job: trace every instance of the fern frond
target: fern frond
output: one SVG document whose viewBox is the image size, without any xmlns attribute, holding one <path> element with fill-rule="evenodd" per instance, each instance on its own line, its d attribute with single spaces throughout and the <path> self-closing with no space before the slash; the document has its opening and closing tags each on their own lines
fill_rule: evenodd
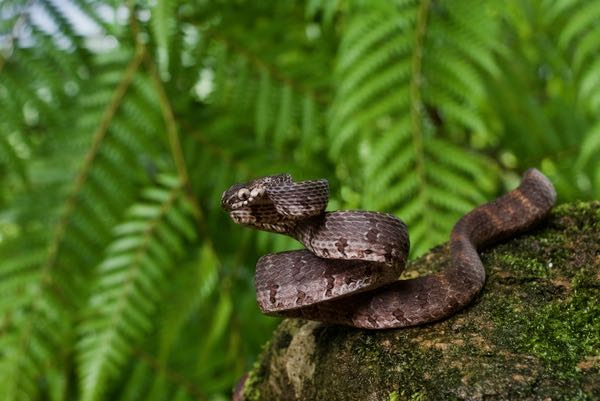
<svg viewBox="0 0 600 401">
<path fill-rule="evenodd" d="M 363 206 L 370 209 L 394 211 L 408 223 L 413 241 L 413 255 L 418 255 L 447 236 L 451 226 L 459 216 L 487 198 L 496 186 L 489 184 L 495 173 L 483 156 L 468 152 L 445 137 L 463 137 L 468 133 L 480 143 L 489 143 L 491 131 L 479 107 L 487 91 L 484 75 L 496 71 L 492 50 L 496 42 L 487 36 L 496 28 L 481 22 L 487 6 L 470 4 L 464 13 L 449 9 L 454 5 L 408 2 L 401 8 L 386 4 L 368 8 L 367 14 L 360 12 L 351 20 L 343 38 L 336 72 L 340 80 L 328 129 L 331 139 L 331 156 L 336 159 L 346 159 L 352 143 L 360 142 L 361 154 L 353 157 L 363 175 Z M 441 122 L 432 122 L 424 112 L 430 109 L 441 116 Z M 491 170 L 486 179 L 476 178 Z M 471 44 L 476 44 L 476 50 L 471 50 Z"/>
<path fill-rule="evenodd" d="M 45 255 L 44 248 L 29 249 L 29 253 L 23 252 L 22 244 L 7 252 L 7 245 L 3 244 L 2 254 L 9 258 L 0 265 L 0 292 L 2 296 L 0 303 L 0 347 L 3 351 L 0 360 L 0 398 L 8 401 L 34 399 L 39 393 L 38 382 L 43 372 L 56 355 L 56 350 L 61 348 L 61 326 L 68 322 L 68 317 L 61 314 L 59 309 L 48 295 L 41 299 L 40 272 L 38 268 Z M 55 358 L 55 364 L 60 366 L 60 360 Z"/>
<path fill-rule="evenodd" d="M 578 36 L 587 31 L 591 27 L 597 26 L 597 22 L 600 17 L 600 5 L 596 2 L 579 1 L 577 5 L 577 9 L 570 18 L 568 22 L 563 29 L 560 36 L 559 43 L 562 47 L 566 47 Z"/>
<path fill-rule="evenodd" d="M 98 73 L 98 81 L 92 80 L 86 88 L 96 98 L 91 100 L 84 94 L 80 97 L 94 118 L 71 122 L 85 133 L 96 131 L 96 135 L 89 148 L 79 174 L 72 186 L 71 193 L 64 205 L 63 213 L 50 244 L 47 256 L 30 284 L 37 294 L 33 297 L 28 293 L 17 293 L 13 301 L 13 305 L 22 305 L 28 311 L 20 327 L 6 340 L 18 343 L 9 357 L 0 356 L 0 364 L 12 367 L 5 373 L 12 379 L 19 377 L 9 388 L 6 400 L 34 399 L 39 386 L 35 383 L 51 360 L 59 360 L 59 353 L 63 351 L 60 339 L 55 342 L 54 337 L 67 337 L 71 328 L 68 317 L 60 316 L 80 302 L 87 289 L 85 279 L 101 256 L 101 251 L 110 238 L 110 226 L 119 220 L 135 194 L 132 189 L 145 178 L 118 167 L 135 160 L 138 165 L 143 166 L 140 156 L 147 155 L 148 160 L 160 146 L 160 141 L 143 139 L 145 135 L 154 136 L 160 124 L 152 125 L 157 113 L 156 104 L 149 100 L 138 100 L 145 97 L 138 92 L 144 85 L 144 79 L 135 77 L 141 62 L 140 55 L 132 57 L 127 58 L 112 58 L 104 71 L 108 74 Z M 55 162 L 65 165 L 80 164 L 81 146 L 90 139 L 85 135 L 73 135 L 72 130 L 63 130 L 54 137 L 60 159 Z M 70 178 L 71 174 L 61 175 L 62 184 Z M 148 131 L 140 131 L 139 126 L 146 127 Z M 59 294 L 57 300 L 53 300 L 54 293 Z M 13 315 L 17 310 L 5 312 Z M 98 87 L 103 90 L 94 93 Z M 49 219 L 55 215 L 48 213 Z"/>
<path fill-rule="evenodd" d="M 156 303 L 160 298 L 162 283 L 178 258 L 184 253 L 183 242 L 193 238 L 195 230 L 191 224 L 190 207 L 178 181 L 168 176 L 160 176 L 160 186 L 145 189 L 142 194 L 144 201 L 131 207 L 126 221 L 115 228 L 115 238 L 107 250 L 107 255 L 98 267 L 98 282 L 89 303 L 95 312 L 84 321 L 79 329 L 78 359 L 84 400 L 100 400 L 112 378 L 118 376 L 132 348 L 152 326 L 150 318 L 156 308 Z"/>
</svg>

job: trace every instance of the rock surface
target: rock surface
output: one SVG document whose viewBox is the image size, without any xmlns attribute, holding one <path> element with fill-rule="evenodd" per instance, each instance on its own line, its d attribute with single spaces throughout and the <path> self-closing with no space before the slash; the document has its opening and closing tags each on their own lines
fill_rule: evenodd
<svg viewBox="0 0 600 401">
<path fill-rule="evenodd" d="M 298 320 L 284 320 L 272 337 L 246 381 L 243 392 L 246 400 L 276 401 L 297 400 L 323 401 L 478 400 L 600 400 L 600 202 L 567 204 L 557 207 L 548 221 L 534 231 L 503 243 L 483 252 L 482 257 L 488 275 L 485 289 L 470 306 L 452 317 L 437 323 L 405 329 L 378 331 L 369 331 Z M 405 278 L 438 270 L 448 262 L 448 246 L 440 246 L 412 263 L 404 274 Z"/>
</svg>

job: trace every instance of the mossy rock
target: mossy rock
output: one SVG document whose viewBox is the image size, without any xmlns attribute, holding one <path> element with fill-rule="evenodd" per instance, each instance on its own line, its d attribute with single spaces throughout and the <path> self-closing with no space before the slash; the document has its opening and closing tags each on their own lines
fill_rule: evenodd
<svg viewBox="0 0 600 401">
<path fill-rule="evenodd" d="M 478 400 L 600 400 L 600 202 L 566 204 L 558 207 L 544 224 L 533 231 L 484 251 L 482 257 L 487 273 L 486 287 L 470 306 L 446 320 L 419 327 L 378 331 L 369 331 L 292 319 L 284 320 L 268 343 L 246 382 L 244 396 L 246 400 L 276 401 L 295 400 L 327 401 Z M 440 246 L 414 262 L 407 269 L 406 276 L 435 272 L 448 263 L 448 246 Z"/>
</svg>

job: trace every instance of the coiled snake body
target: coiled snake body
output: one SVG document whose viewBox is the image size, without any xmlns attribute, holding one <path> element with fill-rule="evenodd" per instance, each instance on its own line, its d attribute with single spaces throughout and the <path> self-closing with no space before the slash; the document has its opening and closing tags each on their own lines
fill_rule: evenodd
<svg viewBox="0 0 600 401">
<path fill-rule="evenodd" d="M 438 320 L 449 316 L 468 304 L 481 290 L 485 281 L 485 271 L 477 252 L 478 248 L 525 231 L 542 220 L 554 205 L 556 194 L 552 183 L 538 170 L 530 169 L 525 174 L 518 188 L 491 202 L 478 207 L 461 218 L 452 230 L 450 241 L 451 264 L 440 272 L 408 280 L 397 280 L 405 265 L 409 249 L 409 241 L 405 224 L 391 214 L 362 211 L 347 211 L 325 212 L 328 199 L 328 182 L 324 180 L 294 182 L 288 174 L 264 177 L 244 184 L 236 184 L 223 193 L 221 203 L 234 222 L 257 229 L 289 235 L 301 242 L 307 249 L 266 255 L 257 262 L 255 281 L 259 307 L 266 314 L 303 318 L 370 329 L 381 329 L 418 325 Z"/>
</svg>

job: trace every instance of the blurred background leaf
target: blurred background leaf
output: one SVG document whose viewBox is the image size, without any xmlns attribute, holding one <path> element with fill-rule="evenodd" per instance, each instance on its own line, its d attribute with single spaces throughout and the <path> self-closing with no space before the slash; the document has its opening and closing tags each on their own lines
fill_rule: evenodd
<svg viewBox="0 0 600 401">
<path fill-rule="evenodd" d="M 261 254 L 300 247 L 288 238 L 234 227 L 218 204 L 222 191 L 232 184 L 272 173 L 289 172 L 297 179 L 326 177 L 331 187 L 330 209 L 361 208 L 395 213 L 409 224 L 413 258 L 445 240 L 454 222 L 468 210 L 514 187 L 524 169 L 537 166 L 556 183 L 560 202 L 600 197 L 600 3 L 581 0 L 554 1 L 396 0 L 318 0 L 275 2 L 245 1 L 166 0 L 118 2 L 78 0 L 5 0 L 0 5 L 0 400 L 227 400 L 234 382 L 250 367 L 277 321 L 258 314 L 252 286 L 253 265 Z"/>
</svg>

